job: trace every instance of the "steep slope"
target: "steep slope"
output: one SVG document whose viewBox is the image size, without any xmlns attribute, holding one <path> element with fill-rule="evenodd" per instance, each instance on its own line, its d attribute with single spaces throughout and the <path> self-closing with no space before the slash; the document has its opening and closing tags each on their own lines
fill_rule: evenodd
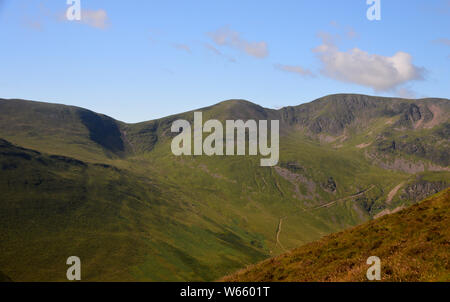
<svg viewBox="0 0 450 302">
<path fill-rule="evenodd" d="M 292 125 L 300 125 L 308 135 L 323 142 L 332 143 L 334 147 L 341 148 L 360 141 L 360 144 L 354 145 L 365 151 L 371 160 L 377 159 L 381 166 L 413 173 L 426 170 L 428 165 L 432 170 L 440 170 L 449 165 L 449 153 L 450 102 L 446 99 L 430 99 L 411 100 L 373 97 L 361 95 L 331 95 L 307 104 L 281 109 L 281 115 L 286 122 Z M 389 160 L 394 161 L 400 157 L 403 161 L 403 165 L 399 162 L 389 165 Z M 414 167 L 407 168 L 407 163 Z"/>
<path fill-rule="evenodd" d="M 166 184 L 158 183 L 150 177 L 138 176 L 105 164 L 93 164 L 66 157 L 49 155 L 16 146 L 0 139 L 0 189 L 2 193 L 0 200 L 0 269 L 15 281 L 65 281 L 65 260 L 75 254 L 83 260 L 83 281 L 115 280 L 148 280 L 152 281 L 201 280 L 211 280 L 232 267 L 265 258 L 258 234 L 245 233 L 230 228 L 211 211 L 209 216 L 203 216 L 201 204 L 192 205 L 192 201 L 182 196 L 177 189 Z"/>
<path fill-rule="evenodd" d="M 275 258 L 270 259 L 224 278 L 223 281 L 254 282 L 289 281 L 293 282 L 326 281 L 367 281 L 366 272 L 369 266 L 365 261 L 371 256 L 376 256 L 381 259 L 382 281 L 450 281 L 450 189 L 447 190 L 398 213 L 390 215 L 343 232 L 327 236 L 319 241 L 311 243 Z"/>
<path fill-rule="evenodd" d="M 0 137 L 23 146 L 47 152 L 95 161 L 104 158 L 112 158 L 125 155 L 128 145 L 123 141 L 120 129 L 121 123 L 109 117 L 78 107 L 20 100 L 8 100 L 0 99 Z"/>
</svg>

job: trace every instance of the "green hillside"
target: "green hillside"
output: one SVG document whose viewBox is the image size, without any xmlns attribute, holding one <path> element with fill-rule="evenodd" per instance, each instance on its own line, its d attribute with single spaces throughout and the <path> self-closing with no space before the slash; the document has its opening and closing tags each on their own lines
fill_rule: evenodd
<svg viewBox="0 0 450 302">
<path fill-rule="evenodd" d="M 450 188 L 409 208 L 340 233 L 327 236 L 316 242 L 311 243 L 282 255 L 249 267 L 235 274 L 225 277 L 223 281 L 250 282 L 269 282 L 278 281 L 297 282 L 326 281 L 367 281 L 366 272 L 369 267 L 365 261 L 370 257 L 375 255 L 381 259 L 381 281 L 442 281 L 450 281 L 449 249 L 450 239 Z"/>
<path fill-rule="evenodd" d="M 82 108 L 18 100 L 0 100 L 0 195 L 1 235 L 0 270 L 14 281 L 64 280 L 67 267 L 64 260 L 73 255 L 81 257 L 84 281 L 109 280 L 190 281 L 213 280 L 246 266 L 333 233 L 400 209 L 448 187 L 450 172 L 448 163 L 449 125 L 449 99 L 406 100 L 353 95 L 333 95 L 299 106 L 272 110 L 241 100 L 227 101 L 202 109 L 204 120 L 211 119 L 280 119 L 280 163 L 275 167 L 260 167 L 258 157 L 241 156 L 225 157 L 175 157 L 170 150 L 172 121 L 181 118 L 193 121 L 193 112 L 136 124 L 127 124 Z"/>
<path fill-rule="evenodd" d="M 0 225 L 1 244 L 0 265 L 3 271 L 15 281 L 64 280 L 66 267 L 65 261 L 69 255 L 78 255 L 83 261 L 83 280 L 210 280 L 231 263 L 234 267 L 265 257 L 262 247 L 253 247 L 251 243 L 261 244 L 258 234 L 244 233 L 236 235 L 239 230 L 233 230 L 213 215 L 207 216 L 201 211 L 202 205 L 189 203 L 176 188 L 166 184 L 160 184 L 150 177 L 138 176 L 105 164 L 93 164 L 62 156 L 51 156 L 12 145 L 5 141 L 0 141 L 0 163 L 1 171 L 0 186 L 2 194 Z"/>
</svg>

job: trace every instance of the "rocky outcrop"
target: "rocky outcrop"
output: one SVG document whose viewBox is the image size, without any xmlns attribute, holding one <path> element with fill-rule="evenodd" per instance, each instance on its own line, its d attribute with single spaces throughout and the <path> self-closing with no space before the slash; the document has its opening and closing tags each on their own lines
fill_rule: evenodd
<svg viewBox="0 0 450 302">
<path fill-rule="evenodd" d="M 331 193 L 335 193 L 337 189 L 337 185 L 333 178 L 333 177 L 330 176 L 326 182 L 322 184 L 322 188 L 326 191 Z"/>
<path fill-rule="evenodd" d="M 441 191 L 442 191 L 450 186 L 450 184 L 446 182 L 442 181 L 435 182 L 431 182 L 423 180 L 419 180 L 405 187 L 401 196 L 402 199 L 417 202 L 426 198 Z"/>
<path fill-rule="evenodd" d="M 397 127 L 406 127 L 408 128 L 417 127 L 424 123 L 426 123 L 432 120 L 434 116 L 433 114 L 426 105 L 419 106 L 415 104 L 410 104 L 408 108 L 404 112 L 401 117 L 396 124 Z"/>
</svg>

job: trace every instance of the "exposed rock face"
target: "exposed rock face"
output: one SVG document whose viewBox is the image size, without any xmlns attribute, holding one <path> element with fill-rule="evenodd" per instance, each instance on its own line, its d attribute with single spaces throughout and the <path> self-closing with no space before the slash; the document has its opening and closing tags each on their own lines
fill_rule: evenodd
<svg viewBox="0 0 450 302">
<path fill-rule="evenodd" d="M 398 127 L 403 127 L 410 128 L 417 127 L 432 120 L 434 116 L 431 110 L 425 105 L 421 105 L 411 104 L 403 110 L 403 114 L 397 122 L 395 126 Z"/>
<path fill-rule="evenodd" d="M 327 182 L 322 185 L 322 186 L 324 190 L 332 193 L 336 192 L 337 188 L 337 185 L 333 178 L 334 177 L 329 177 Z"/>
<path fill-rule="evenodd" d="M 433 128 L 425 128 L 421 129 L 422 133 L 417 133 L 416 128 L 412 130 L 408 130 L 395 128 L 391 128 L 385 129 L 382 133 L 378 134 L 372 147 L 369 149 L 374 157 L 390 159 L 391 161 L 402 158 L 406 160 L 412 156 L 416 159 L 414 162 L 418 163 L 423 161 L 426 166 L 430 164 L 434 166 L 438 166 L 444 169 L 450 165 L 450 126 L 448 122 L 444 122 Z M 431 124 L 427 122 L 423 125 Z M 409 117 L 412 119 L 414 114 Z"/>
<path fill-rule="evenodd" d="M 431 138 L 433 137 L 421 138 L 415 138 L 409 139 L 408 135 L 397 140 L 393 140 L 387 139 L 378 141 L 376 147 L 378 152 L 385 153 L 401 155 L 402 153 L 404 154 L 416 156 L 422 158 L 427 159 L 437 164 L 444 166 L 450 166 L 450 154 L 447 148 L 440 148 L 433 144 L 436 141 Z"/>
<path fill-rule="evenodd" d="M 397 145 L 395 141 L 396 140 L 389 141 L 391 140 L 383 140 L 379 142 L 378 141 L 377 147 L 378 151 L 392 153 L 396 151 Z"/>
<path fill-rule="evenodd" d="M 430 182 L 422 180 L 418 180 L 418 181 L 414 183 L 409 185 L 403 190 L 403 194 L 401 196 L 402 199 L 414 201 L 416 202 L 426 198 L 431 195 L 435 194 L 449 187 L 449 183 L 441 181 L 437 182 Z"/>
<path fill-rule="evenodd" d="M 280 166 L 287 169 L 292 172 L 297 173 L 304 172 L 304 168 L 299 164 L 296 162 L 289 162 L 285 163 L 280 163 Z"/>
<path fill-rule="evenodd" d="M 298 124 L 307 129 L 314 135 L 325 133 L 335 136 L 342 135 L 344 130 L 351 126 L 363 126 L 372 119 L 381 118 L 398 118 L 393 127 L 400 128 L 414 129 L 419 127 L 423 128 L 436 118 L 434 113 L 446 112 L 447 104 L 438 99 L 428 99 L 420 100 L 413 102 L 399 99 L 379 98 L 375 98 L 363 95 L 348 95 L 331 95 L 317 100 L 311 103 L 294 107 L 289 107 L 281 109 L 281 118 L 287 125 Z M 435 126 L 441 122 L 445 122 L 447 117 L 438 120 Z M 430 110 L 430 105 L 433 110 Z"/>
</svg>

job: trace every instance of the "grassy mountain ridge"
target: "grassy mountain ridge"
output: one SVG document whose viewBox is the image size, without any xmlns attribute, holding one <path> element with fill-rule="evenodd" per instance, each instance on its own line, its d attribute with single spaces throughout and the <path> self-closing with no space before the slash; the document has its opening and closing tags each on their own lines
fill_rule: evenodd
<svg viewBox="0 0 450 302">
<path fill-rule="evenodd" d="M 267 109 L 243 100 L 231 100 L 201 109 L 204 119 L 280 119 L 280 161 L 277 167 L 259 167 L 259 157 L 240 156 L 222 157 L 175 157 L 170 151 L 172 121 L 181 118 L 192 121 L 194 111 L 136 124 L 127 124 L 78 107 L 13 100 L 0 100 L 0 138 L 7 139 L 0 142 L 0 182 L 3 194 L 0 200 L 0 213 L 7 213 L 0 229 L 3 238 L 0 256 L 0 269 L 14 280 L 63 280 L 65 276 L 65 257 L 78 254 L 86 264 L 87 280 L 115 280 L 190 281 L 213 280 L 244 266 L 315 240 L 325 235 L 351 227 L 406 206 L 449 186 L 450 172 L 445 162 L 448 140 L 448 100 L 437 99 L 417 100 L 390 99 L 355 95 L 332 95 L 310 103 L 278 110 Z M 395 140 L 395 150 L 380 148 L 381 142 Z M 52 246 L 46 258 L 42 253 L 45 246 Z M 420 145 L 425 151 L 416 152 L 411 146 Z M 116 255 L 105 263 L 104 255 Z M 31 272 L 26 265 L 38 267 Z M 58 226 L 50 231 L 50 225 Z"/>
<path fill-rule="evenodd" d="M 120 123 L 109 117 L 78 107 L 20 100 L 0 100 L 0 121 L 1 137 L 23 146 L 53 153 L 96 161 L 104 157 L 113 157 L 119 155 L 125 151 L 125 147 L 121 137 L 120 128 Z"/>
<path fill-rule="evenodd" d="M 327 236 L 319 241 L 305 245 L 280 256 L 265 261 L 229 276 L 225 277 L 222 281 L 245 282 L 269 282 L 278 281 L 299 282 L 322 281 L 367 281 L 366 272 L 369 266 L 365 264 L 368 257 L 375 255 L 381 259 L 382 275 L 382 281 L 450 281 L 449 249 L 450 241 L 450 188 L 405 210 L 339 233 Z"/>
<path fill-rule="evenodd" d="M 370 126 L 371 120 L 379 118 L 394 119 L 389 121 L 393 128 L 402 127 L 408 129 L 416 127 L 429 129 L 440 125 L 439 131 L 435 131 L 437 135 L 444 136 L 448 135 L 450 105 L 448 99 L 424 99 L 416 100 L 374 97 L 362 95 L 340 94 L 323 97 L 312 102 L 293 107 L 286 107 L 278 110 L 268 109 L 244 100 L 231 100 L 222 102 L 212 106 L 196 110 L 204 113 L 204 119 L 217 119 L 223 121 L 229 119 L 257 119 L 280 119 L 282 128 L 300 128 L 312 135 L 326 134 L 332 136 L 339 137 L 346 130 L 353 127 Z M 3 136 L 17 134 L 23 136 L 40 135 L 44 137 L 54 134 L 53 128 L 64 129 L 71 135 L 82 136 L 80 128 L 87 128 L 89 138 L 108 151 L 123 152 L 128 142 L 122 138 L 124 133 L 132 138 L 140 135 L 150 137 L 142 143 L 144 150 L 150 150 L 157 141 L 171 135 L 170 128 L 173 121 L 180 118 L 193 121 L 192 111 L 151 121 L 134 124 L 127 124 L 88 110 L 71 106 L 16 100 L 0 100 L 0 112 L 3 117 L 0 121 L 4 121 L 2 125 Z M 6 122 L 20 124 L 13 129 L 9 129 Z M 28 125 L 32 121 L 40 121 L 41 125 Z M 40 134 L 33 133 L 30 128 L 39 129 Z M 50 127 L 43 127 L 44 120 Z M 16 118 L 11 120 L 12 115 Z"/>
</svg>

